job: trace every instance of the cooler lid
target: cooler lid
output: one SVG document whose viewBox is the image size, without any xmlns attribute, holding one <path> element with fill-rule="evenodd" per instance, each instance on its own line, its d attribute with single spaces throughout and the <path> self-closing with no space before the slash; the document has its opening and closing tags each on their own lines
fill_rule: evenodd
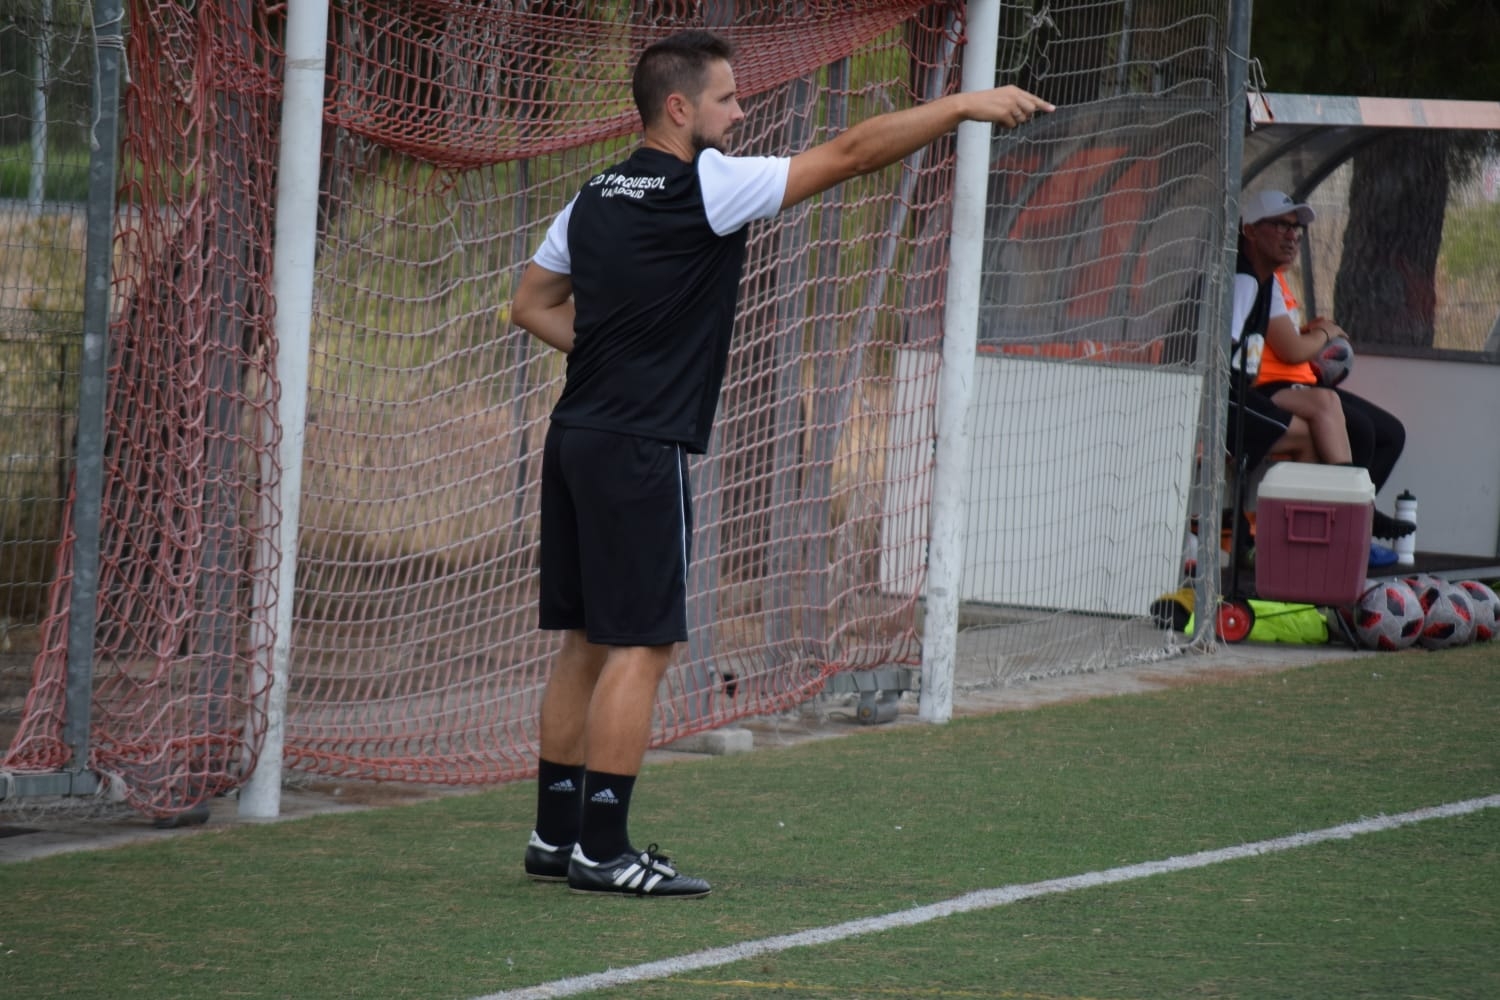
<svg viewBox="0 0 1500 1000">
<path fill-rule="evenodd" d="M 1342 504 L 1373 504 L 1376 491 L 1367 471 L 1363 468 L 1284 461 L 1275 464 L 1268 469 L 1259 486 L 1257 496 L 1262 499 L 1297 500 Z"/>
</svg>

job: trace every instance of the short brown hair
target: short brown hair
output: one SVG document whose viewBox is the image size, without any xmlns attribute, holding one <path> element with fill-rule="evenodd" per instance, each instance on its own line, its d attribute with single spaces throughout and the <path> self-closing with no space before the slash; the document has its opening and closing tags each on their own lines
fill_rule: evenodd
<svg viewBox="0 0 1500 1000">
<path fill-rule="evenodd" d="M 642 54 L 633 73 L 632 93 L 644 126 L 652 126 L 663 112 L 667 97 L 673 93 L 679 93 L 695 101 L 705 86 L 706 68 L 714 61 L 730 61 L 734 50 L 728 41 L 710 32 L 696 29 L 675 33 L 651 45 Z"/>
</svg>

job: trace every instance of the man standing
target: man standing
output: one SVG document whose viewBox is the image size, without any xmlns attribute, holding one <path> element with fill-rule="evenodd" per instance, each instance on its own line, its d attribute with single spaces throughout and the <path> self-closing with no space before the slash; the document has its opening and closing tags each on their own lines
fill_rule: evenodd
<svg viewBox="0 0 1500 1000">
<path fill-rule="evenodd" d="M 673 35 L 646 48 L 635 69 L 631 89 L 644 126 L 644 142 L 627 160 L 591 178 L 554 221 L 517 287 L 511 313 L 516 324 L 568 356 L 566 380 L 545 441 L 542 472 L 540 628 L 563 632 L 541 706 L 537 820 L 524 861 L 532 878 L 565 881 L 576 891 L 678 897 L 703 896 L 710 884 L 677 872 L 655 848 L 636 850 L 626 828 L 630 798 L 649 739 L 655 697 L 676 643 L 686 642 L 686 586 L 692 525 L 686 454 L 706 451 L 728 357 L 749 221 L 765 219 L 845 180 L 892 164 L 970 119 L 1014 127 L 1053 106 L 1014 86 L 956 95 L 863 121 L 828 142 L 790 157 L 728 157 L 728 135 L 743 120 L 726 40 L 696 29 Z"/>
</svg>

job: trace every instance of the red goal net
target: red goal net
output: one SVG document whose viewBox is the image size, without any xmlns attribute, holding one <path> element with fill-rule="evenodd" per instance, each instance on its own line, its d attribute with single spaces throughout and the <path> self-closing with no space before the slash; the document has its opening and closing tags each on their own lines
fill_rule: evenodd
<svg viewBox="0 0 1500 1000">
<path fill-rule="evenodd" d="M 555 640 L 535 629 L 537 482 L 542 432 L 560 385 L 561 359 L 510 324 L 508 298 L 547 224 L 587 176 L 623 157 L 637 139 L 627 73 L 641 47 L 681 26 L 708 26 L 733 40 L 745 122 L 738 153 L 788 153 L 828 138 L 851 122 L 956 89 L 962 24 L 959 6 L 895 0 L 853 2 L 340 0 L 331 13 L 307 424 L 277 427 L 278 365 L 270 282 L 284 8 L 234 0 L 182 4 L 132 3 L 105 437 L 105 482 L 89 767 L 118 781 L 138 809 L 168 816 L 237 785 L 253 765 L 265 728 L 256 678 L 272 647 L 277 560 L 276 448 L 282 434 L 305 436 L 291 655 L 286 762 L 304 773 L 470 785 L 517 779 L 533 769 L 538 700 Z M 734 353 L 712 448 L 692 469 L 698 498 L 688 643 L 663 685 L 655 743 L 805 702 L 836 672 L 915 662 L 921 561 L 893 570 L 881 553 L 924 543 L 930 441 L 910 432 L 931 408 L 947 237 L 951 143 L 939 142 L 883 173 L 851 182 L 752 231 Z M 3 766 L 29 771 L 67 764 L 63 711 L 74 548 L 64 539 L 26 713 Z M 915 348 L 932 363 L 925 371 L 894 361 Z"/>
</svg>

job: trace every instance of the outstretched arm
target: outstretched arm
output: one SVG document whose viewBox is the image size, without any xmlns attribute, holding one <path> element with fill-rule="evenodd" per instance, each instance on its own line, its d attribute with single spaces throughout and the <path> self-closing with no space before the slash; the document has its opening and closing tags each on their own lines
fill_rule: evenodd
<svg viewBox="0 0 1500 1000">
<path fill-rule="evenodd" d="M 905 157 L 955 128 L 963 121 L 985 121 L 1012 129 L 1037 114 L 1054 110 L 1053 105 L 1019 88 L 1008 86 L 991 90 L 954 94 L 911 108 L 866 119 L 827 142 L 792 157 L 782 207 L 787 208 L 848 179 L 876 171 Z"/>
<path fill-rule="evenodd" d="M 572 297 L 572 284 L 570 275 L 553 272 L 532 262 L 526 267 L 512 302 L 511 315 L 512 321 L 548 345 L 564 353 L 570 353 L 574 344 L 574 326 L 575 312 Z"/>
</svg>

